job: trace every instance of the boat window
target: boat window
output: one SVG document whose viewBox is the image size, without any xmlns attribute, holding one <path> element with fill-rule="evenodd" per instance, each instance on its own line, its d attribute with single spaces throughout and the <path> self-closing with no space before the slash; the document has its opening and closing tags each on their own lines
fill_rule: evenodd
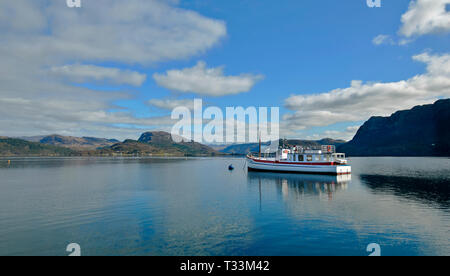
<svg viewBox="0 0 450 276">
<path fill-rule="evenodd" d="M 299 155 L 299 161 L 304 161 L 304 155 Z"/>
<path fill-rule="evenodd" d="M 313 160 L 312 157 L 313 159 L 312 155 L 307 155 L 307 161 L 312 161 Z"/>
<path fill-rule="evenodd" d="M 320 161 L 321 160 L 321 156 L 320 155 L 316 155 L 315 158 L 316 161 Z"/>
</svg>

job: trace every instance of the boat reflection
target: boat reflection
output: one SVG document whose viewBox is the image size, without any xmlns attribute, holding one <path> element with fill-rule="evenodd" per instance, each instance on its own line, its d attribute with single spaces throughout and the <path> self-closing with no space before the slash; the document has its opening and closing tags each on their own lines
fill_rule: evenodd
<svg viewBox="0 0 450 276">
<path fill-rule="evenodd" d="M 260 191 L 261 193 L 261 184 L 273 184 L 281 193 L 284 198 L 288 198 L 290 194 L 299 195 L 315 195 L 320 196 L 327 195 L 328 200 L 332 200 L 335 193 L 339 191 L 345 191 L 351 181 L 351 175 L 340 175 L 336 176 L 326 175 L 312 175 L 290 174 L 286 174 L 263 172 L 248 172 L 248 181 L 250 185 L 259 185 Z"/>
</svg>

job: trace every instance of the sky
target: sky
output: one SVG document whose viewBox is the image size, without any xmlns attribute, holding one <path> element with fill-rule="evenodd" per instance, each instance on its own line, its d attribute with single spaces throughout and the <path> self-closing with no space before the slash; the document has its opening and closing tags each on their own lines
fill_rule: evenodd
<svg viewBox="0 0 450 276">
<path fill-rule="evenodd" d="M 337 1 L 333 0 L 300 1 L 294 0 L 202 0 L 81 0 L 81 8 L 68 8 L 65 0 L 0 0 L 0 136 L 26 136 L 54 134 L 125 139 L 137 139 L 142 132 L 152 130 L 170 130 L 175 122 L 170 117 L 173 108 L 180 105 L 191 107 L 194 98 L 201 98 L 206 105 L 223 108 L 237 106 L 280 107 L 280 135 L 287 138 L 318 139 L 327 137 L 350 140 L 362 124 L 372 116 L 388 116 L 396 111 L 450 97 L 450 0 L 381 0 L 381 7 L 369 7 L 366 0 Z"/>
</svg>

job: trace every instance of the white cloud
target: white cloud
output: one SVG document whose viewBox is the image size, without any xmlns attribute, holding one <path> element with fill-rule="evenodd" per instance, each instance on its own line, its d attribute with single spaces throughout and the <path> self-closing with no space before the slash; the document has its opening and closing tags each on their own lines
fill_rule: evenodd
<svg viewBox="0 0 450 276">
<path fill-rule="evenodd" d="M 73 9 L 67 8 L 65 1 L 52 1 L 38 0 L 32 1 L 17 0 L 2 2 L 2 12 L 0 16 L 0 29 L 7 40 L 12 36 L 17 38 L 17 33 L 28 35 L 20 40 L 8 41 L 22 50 L 35 55 L 39 53 L 43 56 L 56 60 L 67 59 L 85 59 L 99 61 L 114 61 L 132 64 L 146 64 L 163 61 L 185 58 L 201 53 L 217 44 L 226 34 L 226 27 L 224 22 L 207 18 L 195 12 L 177 8 L 165 1 L 153 0 L 107 0 L 85 1 L 81 9 Z"/>
<path fill-rule="evenodd" d="M 450 54 L 447 54 L 439 56 L 433 56 L 426 52 L 421 54 L 420 54 L 413 57 L 414 60 L 428 64 L 427 65 L 427 71 L 429 75 L 435 76 L 446 77 L 446 78 L 450 77 Z M 446 82 L 447 85 L 448 83 L 448 78 Z"/>
<path fill-rule="evenodd" d="M 450 14 L 446 9 L 446 5 L 450 4 L 450 0 L 415 0 L 410 3 L 408 11 L 404 14 L 403 13 L 401 20 L 403 22 L 399 33 L 407 37 L 418 36 L 433 33 L 446 32 L 450 31 Z"/>
<path fill-rule="evenodd" d="M 402 46 L 407 45 L 414 41 L 414 39 L 401 39 L 398 41 L 398 45 Z"/>
<path fill-rule="evenodd" d="M 91 99 L 74 101 L 66 99 L 36 99 L 32 100 L 18 97 L 9 97 L 7 98 L 0 98 L 0 129 L 2 129 L 2 135 L 9 136 L 21 136 L 47 134 L 55 134 L 53 133 L 73 135 L 113 137 L 120 139 L 131 138 L 122 134 L 127 133 L 135 137 L 142 131 L 135 128 L 147 128 L 158 127 L 167 129 L 175 122 L 168 117 L 136 118 L 128 111 L 117 112 L 110 112 L 106 111 L 110 106 Z M 118 127 L 114 125 L 128 125 L 128 127 Z M 100 132 L 100 130 L 108 130 L 107 133 Z"/>
<path fill-rule="evenodd" d="M 414 0 L 410 2 L 408 10 L 401 16 L 402 25 L 398 33 L 404 37 L 396 38 L 395 39 L 389 35 L 381 34 L 375 37 L 371 42 L 375 45 L 397 45 L 404 46 L 414 41 L 417 37 L 422 35 L 449 32 L 450 30 L 450 12 L 447 11 L 447 8 L 450 4 L 450 0 Z"/>
<path fill-rule="evenodd" d="M 346 141 L 350 141 L 355 135 L 358 130 L 359 130 L 360 126 L 350 126 L 341 131 L 337 130 L 328 130 L 323 132 L 322 138 L 329 138 L 331 137 L 335 139 L 341 139 Z"/>
<path fill-rule="evenodd" d="M 379 82 L 365 84 L 361 81 L 353 81 L 350 87 L 330 91 L 325 93 L 306 95 L 294 95 L 285 100 L 286 107 L 296 112 L 285 115 L 283 119 L 292 129 L 301 130 L 311 127 L 332 125 L 341 122 L 353 122 L 365 120 L 374 115 L 385 116 L 401 109 L 408 109 L 416 105 L 431 103 L 441 97 L 450 97 L 450 55 L 431 55 L 427 52 L 413 57 L 414 60 L 426 63 L 427 67 L 426 73 L 418 75 L 406 80 L 385 83 Z"/>
<path fill-rule="evenodd" d="M 184 99 L 179 100 L 175 99 L 152 99 L 148 101 L 148 105 L 154 106 L 158 108 L 169 110 L 173 110 L 174 108 L 179 107 L 181 106 L 186 107 L 193 111 L 194 107 L 194 100 Z"/>
<path fill-rule="evenodd" d="M 377 36 L 372 40 L 373 44 L 377 45 L 388 44 L 392 45 L 395 44 L 394 40 L 388 35 L 384 35 L 382 34 Z"/>
<path fill-rule="evenodd" d="M 110 82 L 114 84 L 127 84 L 135 86 L 140 86 L 144 83 L 146 79 L 146 75 L 138 72 L 133 71 L 129 70 L 123 70 L 115 68 L 109 68 L 91 65 L 73 64 L 75 65 L 68 65 L 56 67 L 52 67 L 50 70 L 53 74 L 78 83 L 82 83 L 94 81 L 95 82 Z"/>
<path fill-rule="evenodd" d="M 60 133 L 75 136 L 101 136 L 122 139 L 128 137 L 137 137 L 142 130 L 156 128 L 170 130 L 171 120 L 165 117 L 139 118 L 128 109 L 114 105 L 119 100 L 132 98 L 136 95 L 126 91 L 115 91 L 103 92 L 72 85 L 66 81 L 81 82 L 99 81 L 117 84 L 141 85 L 145 79 L 145 75 L 129 70 L 88 65 L 101 63 L 108 64 L 115 64 L 119 67 L 137 65 L 146 66 L 170 60 L 184 59 L 200 54 L 217 45 L 226 34 L 226 26 L 224 22 L 203 16 L 196 12 L 177 7 L 175 1 L 141 0 L 106 0 L 84 1 L 82 9 L 71 9 L 66 6 L 66 1 L 29 0 L 16 0 L 12 1 L 1 1 L 0 16 L 0 123 L 1 135 L 20 136 Z"/>
<path fill-rule="evenodd" d="M 191 68 L 187 68 L 180 70 L 170 70 L 163 74 L 154 74 L 154 79 L 159 85 L 171 90 L 186 93 L 194 93 L 202 95 L 215 96 L 222 96 L 236 94 L 249 91 L 263 76 L 259 75 L 244 74 L 237 76 L 224 76 L 223 67 L 211 68 L 207 68 L 205 63 L 200 61 L 197 65 Z"/>
<path fill-rule="evenodd" d="M 410 38 L 395 38 L 395 40 L 392 36 L 388 35 L 377 35 L 372 41 L 373 44 L 377 46 L 384 45 L 395 45 L 404 46 L 414 41 L 414 39 Z"/>
<path fill-rule="evenodd" d="M 19 0 L 15 1 L 1 1 L 0 18 L 0 28 L 2 31 L 5 30 L 12 29 L 19 32 L 27 32 L 36 31 L 44 29 L 47 23 L 44 14 L 40 11 L 39 6 L 39 1 L 30 1 Z"/>
</svg>

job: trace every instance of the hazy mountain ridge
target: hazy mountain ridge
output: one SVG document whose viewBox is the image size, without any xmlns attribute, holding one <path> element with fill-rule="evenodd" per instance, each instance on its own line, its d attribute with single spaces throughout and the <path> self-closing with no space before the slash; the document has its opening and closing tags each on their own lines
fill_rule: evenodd
<svg viewBox="0 0 450 276">
<path fill-rule="evenodd" d="M 24 140 L 31 142 L 38 142 L 42 144 L 52 145 L 57 146 L 66 147 L 74 149 L 94 149 L 112 145 L 121 141 L 115 139 L 111 139 L 90 137 L 79 137 L 65 136 L 55 134 L 53 135 L 43 136 L 21 137 L 18 138 Z"/>
<path fill-rule="evenodd" d="M 177 143 L 173 141 L 170 133 L 159 131 L 144 132 L 138 140 L 128 139 L 122 142 L 112 139 L 99 138 L 79 137 L 56 135 L 24 137 L 21 139 L 3 137 L 10 142 L 7 146 L 3 141 L 0 151 L 0 156 L 26 156 L 30 155 L 55 156 L 92 156 L 141 155 L 161 155 L 184 156 L 209 156 L 229 154 L 235 154 L 240 155 L 258 151 L 259 143 L 247 144 L 238 144 L 221 147 L 217 149 L 213 146 L 206 145 L 192 141 Z M 326 144 L 340 144 L 345 142 L 328 138 L 316 141 L 296 140 L 283 140 L 286 145 L 318 146 Z M 284 142 L 280 139 L 280 145 Z"/>
<path fill-rule="evenodd" d="M 31 142 L 19 139 L 3 137 L 4 138 L 0 138 L 0 155 L 3 156 L 71 156 L 78 155 L 76 151 L 68 148 L 53 146 L 35 142 Z"/>
<path fill-rule="evenodd" d="M 436 101 L 434 104 L 417 106 L 409 110 L 400 111 L 396 112 L 389 117 L 372 117 L 360 128 L 353 139 L 349 142 L 338 147 L 338 150 L 352 156 L 450 156 L 450 99 Z"/>
<path fill-rule="evenodd" d="M 82 138 L 67 136 L 56 135 L 28 137 L 26 138 L 34 141 L 27 141 L 23 139 L 11 138 L 4 137 L 0 142 L 0 156 L 105 156 L 128 155 L 161 155 L 184 156 L 207 156 L 218 155 L 222 154 L 205 145 L 194 142 L 185 142 L 177 143 L 173 142 L 170 133 L 160 131 L 143 133 L 138 141 L 129 139 L 122 142 L 112 139 L 81 137 Z"/>
<path fill-rule="evenodd" d="M 347 141 L 341 140 L 336 140 L 329 138 L 318 140 L 311 140 L 289 139 L 285 140 L 280 138 L 279 144 L 283 146 L 283 142 L 287 146 L 293 146 L 314 147 L 319 147 L 322 145 L 333 145 L 337 146 L 345 143 Z M 259 152 L 259 143 L 249 143 L 247 144 L 236 144 L 228 146 L 220 150 L 221 152 L 229 154 L 244 155 L 250 152 Z M 267 145 L 267 143 L 263 143 L 263 145 Z"/>
</svg>

